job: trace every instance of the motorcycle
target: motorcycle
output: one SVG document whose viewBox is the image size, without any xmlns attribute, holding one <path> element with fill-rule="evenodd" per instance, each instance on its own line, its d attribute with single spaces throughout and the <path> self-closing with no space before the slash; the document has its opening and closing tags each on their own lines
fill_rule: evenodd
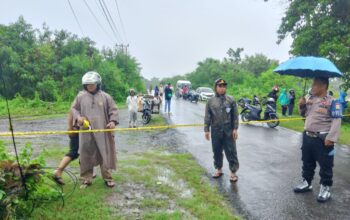
<svg viewBox="0 0 350 220">
<path fill-rule="evenodd" d="M 142 120 L 143 124 L 148 124 L 150 121 L 152 117 L 152 99 L 143 97 L 142 100 L 143 105 L 142 114 Z"/>
<path fill-rule="evenodd" d="M 242 111 L 240 112 L 241 118 L 243 122 L 256 121 L 265 121 L 267 120 L 266 124 L 271 128 L 277 127 L 278 126 L 280 122 L 277 115 L 276 110 L 276 104 L 274 99 L 273 98 L 269 98 L 265 101 L 264 105 L 266 105 L 263 118 L 261 118 L 262 106 L 257 96 L 254 96 L 252 105 L 250 100 L 246 98 L 241 98 L 238 102 L 238 104 L 242 107 Z"/>
<path fill-rule="evenodd" d="M 180 88 L 177 88 L 175 93 L 176 99 L 178 99 L 182 97 L 182 92 Z"/>
<path fill-rule="evenodd" d="M 185 94 L 183 94 L 183 99 L 185 100 L 189 100 L 191 102 L 195 102 L 196 104 L 199 100 L 199 94 L 192 90 L 191 91 Z"/>
</svg>

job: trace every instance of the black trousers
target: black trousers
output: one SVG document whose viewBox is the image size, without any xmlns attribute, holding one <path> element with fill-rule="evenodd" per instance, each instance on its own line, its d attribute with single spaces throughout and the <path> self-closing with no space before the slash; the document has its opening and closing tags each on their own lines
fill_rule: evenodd
<svg viewBox="0 0 350 220">
<path fill-rule="evenodd" d="M 289 104 L 288 107 L 288 115 L 291 116 L 293 114 L 294 104 Z"/>
<path fill-rule="evenodd" d="M 288 105 L 282 105 L 282 115 L 285 116 L 286 116 L 286 113 L 288 109 Z"/>
<path fill-rule="evenodd" d="M 71 158 L 73 160 L 77 159 L 79 156 L 79 152 L 78 154 L 79 148 L 79 135 L 74 135 L 76 136 L 69 136 L 70 140 L 70 147 L 69 152 L 65 155 Z"/>
<path fill-rule="evenodd" d="M 223 165 L 223 150 L 225 153 L 226 157 L 229 164 L 229 169 L 233 172 L 235 173 L 238 169 L 239 168 L 239 164 L 237 156 L 236 143 L 233 139 L 232 132 L 232 128 L 212 128 L 211 131 L 212 145 L 212 149 L 214 154 L 213 159 L 214 157 L 214 167 L 217 169 L 221 169 Z"/>
<path fill-rule="evenodd" d="M 334 150 L 334 146 L 324 146 L 324 140 L 318 137 L 308 137 L 304 131 L 303 136 L 303 141 L 301 149 L 302 151 L 302 160 L 303 164 L 302 171 L 302 176 L 308 183 L 312 182 L 314 175 L 317 161 L 320 167 L 320 171 L 319 174 L 321 178 L 320 180 L 320 184 L 328 186 L 332 186 L 333 182 L 332 177 L 333 179 L 334 154 L 333 156 Z"/>
</svg>

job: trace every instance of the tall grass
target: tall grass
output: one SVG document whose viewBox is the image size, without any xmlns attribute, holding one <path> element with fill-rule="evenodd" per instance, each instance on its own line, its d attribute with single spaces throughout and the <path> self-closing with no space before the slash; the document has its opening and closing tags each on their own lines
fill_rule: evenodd
<svg viewBox="0 0 350 220">
<path fill-rule="evenodd" d="M 47 102 L 41 101 L 37 94 L 33 100 L 24 98 L 18 95 L 13 99 L 8 101 L 11 115 L 16 116 L 29 116 L 46 115 L 66 113 L 70 107 L 71 103 L 62 101 L 58 102 Z M 0 98 L 0 117 L 5 117 L 7 114 L 6 100 L 4 98 Z"/>
</svg>

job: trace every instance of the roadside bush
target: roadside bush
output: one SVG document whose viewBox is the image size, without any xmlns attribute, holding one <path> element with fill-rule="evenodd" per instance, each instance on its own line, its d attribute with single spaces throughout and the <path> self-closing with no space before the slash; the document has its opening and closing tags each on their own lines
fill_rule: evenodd
<svg viewBox="0 0 350 220">
<path fill-rule="evenodd" d="M 33 148 L 28 144 L 20 151 L 19 156 L 26 186 L 26 190 L 22 182 L 20 173 L 20 169 L 14 155 L 8 152 L 1 140 L 0 142 L 0 219 L 21 219 L 28 218 L 33 210 L 35 208 L 39 206 L 44 202 L 55 200 L 62 197 L 62 193 L 59 189 L 52 187 L 52 181 L 50 175 L 44 171 L 45 164 L 46 164 L 42 153 L 39 156 L 33 157 Z"/>
</svg>

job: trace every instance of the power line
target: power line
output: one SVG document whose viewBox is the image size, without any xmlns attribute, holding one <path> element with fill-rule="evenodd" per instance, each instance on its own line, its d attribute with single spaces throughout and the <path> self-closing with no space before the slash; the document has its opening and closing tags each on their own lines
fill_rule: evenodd
<svg viewBox="0 0 350 220">
<path fill-rule="evenodd" d="M 81 25 L 80 24 L 75 12 L 70 2 L 70 0 L 67 0 L 71 10 L 78 25 L 81 32 L 84 37 L 85 35 Z"/>
<path fill-rule="evenodd" d="M 115 32 L 115 31 L 112 26 L 108 18 L 100 1 L 99 0 L 95 0 L 95 2 L 97 6 L 100 10 L 104 17 L 106 19 L 109 26 L 111 30 L 113 35 L 115 38 L 116 42 L 120 41 L 119 40 L 118 37 Z"/>
<path fill-rule="evenodd" d="M 119 41 L 118 38 L 118 36 L 115 31 L 109 19 L 103 6 L 101 0 L 98 0 L 99 3 L 101 7 L 103 13 L 109 25 L 109 26 L 111 29 L 113 33 L 117 40 L 118 41 Z"/>
<path fill-rule="evenodd" d="M 124 26 L 123 22 L 119 8 L 117 0 L 115 0 L 115 2 L 118 14 L 121 24 L 122 30 L 127 44 L 128 40 L 127 42 L 127 37 Z"/>
<path fill-rule="evenodd" d="M 112 23 L 114 28 L 115 28 L 116 33 L 120 36 L 121 42 L 122 40 L 122 38 L 118 31 L 118 29 L 115 23 L 113 18 L 110 13 L 108 9 L 108 7 L 104 0 L 102 0 L 102 2 L 104 5 L 107 13 Z"/>
<path fill-rule="evenodd" d="M 111 36 L 106 30 L 100 22 L 95 14 L 92 10 L 91 8 L 86 1 L 87 0 L 83 0 L 88 9 L 93 16 L 100 27 L 111 40 L 113 40 L 113 38 Z"/>
</svg>

